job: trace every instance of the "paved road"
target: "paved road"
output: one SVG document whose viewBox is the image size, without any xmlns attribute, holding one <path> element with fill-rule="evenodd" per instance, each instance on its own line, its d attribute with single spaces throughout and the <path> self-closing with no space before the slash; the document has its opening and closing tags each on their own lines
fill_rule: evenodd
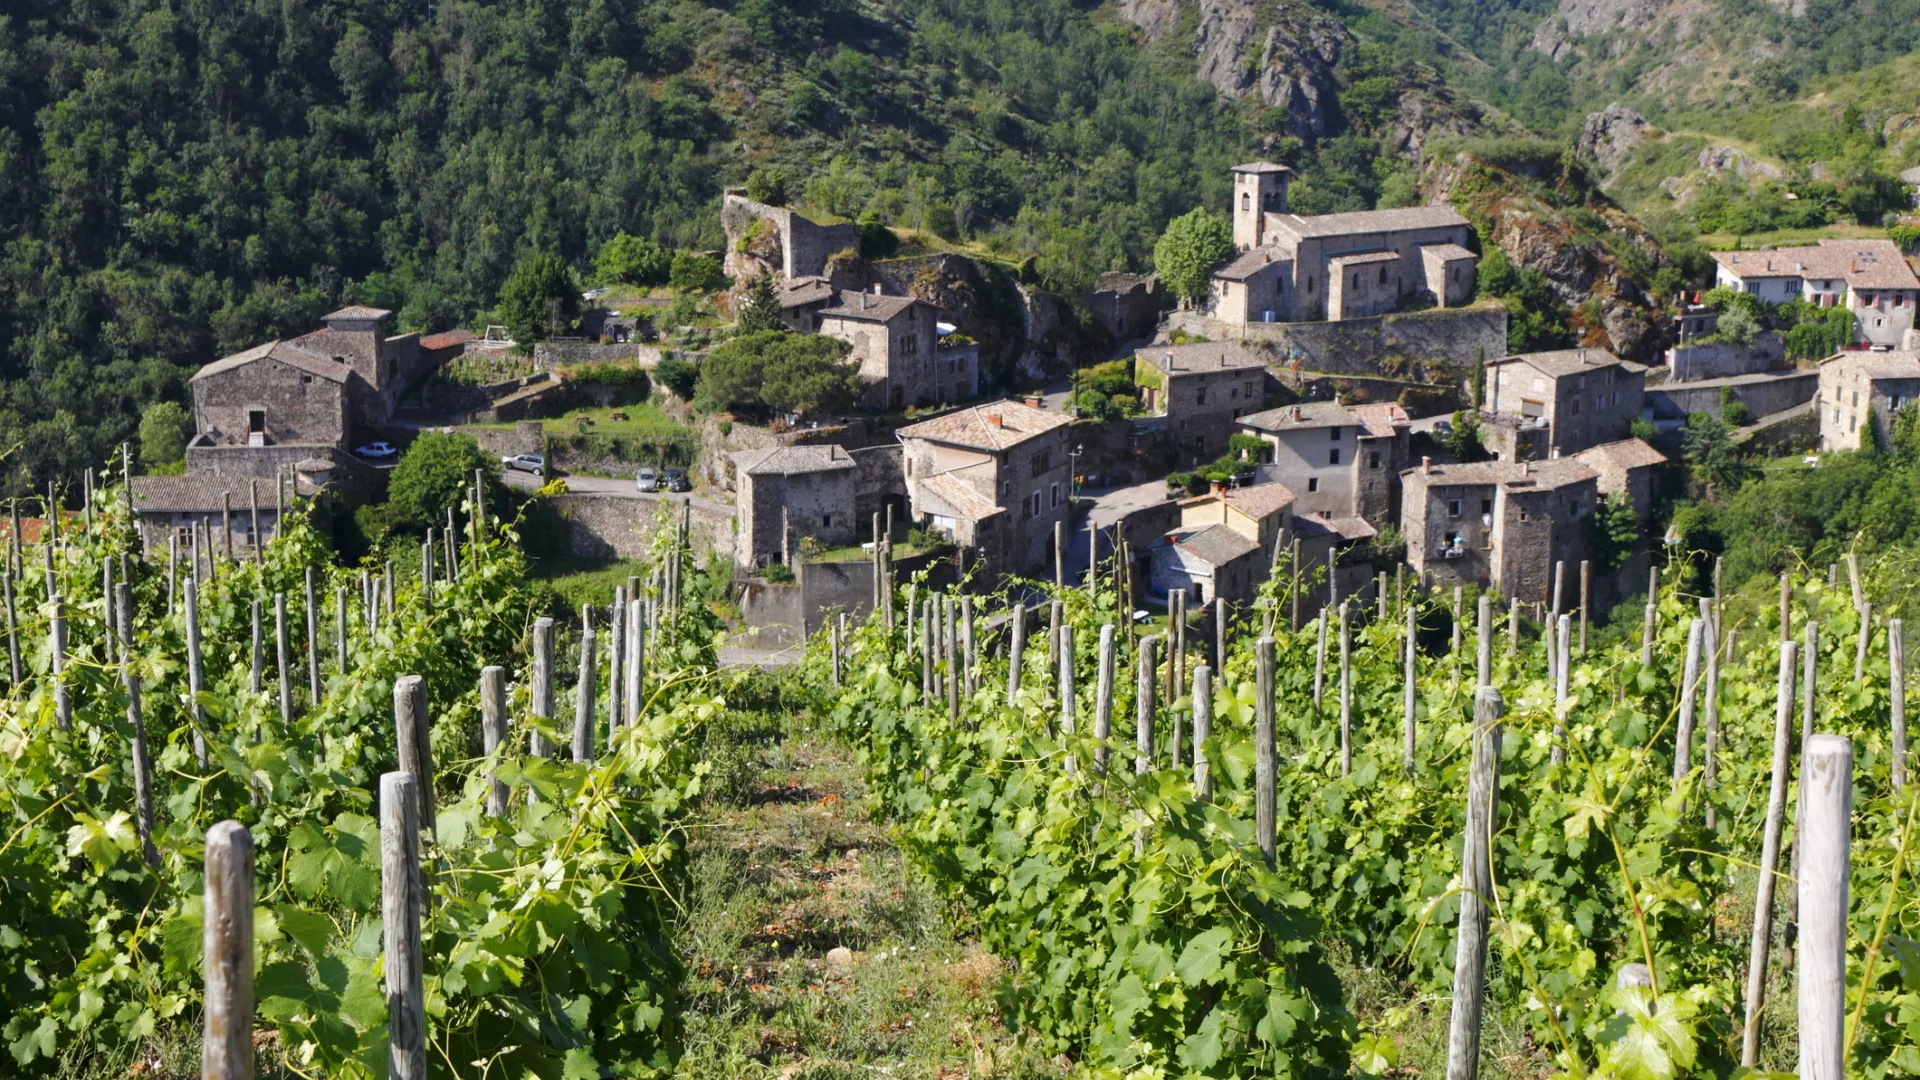
<svg viewBox="0 0 1920 1080">
<path fill-rule="evenodd" d="M 1089 520 L 1103 533 L 1100 552 L 1103 559 L 1111 554 L 1111 541 L 1106 532 L 1123 518 L 1137 510 L 1157 504 L 1168 499 L 1165 479 L 1155 479 L 1140 484 L 1117 488 L 1083 490 L 1082 498 L 1091 498 L 1094 504 L 1088 511 L 1070 519 L 1068 526 L 1066 570 L 1070 578 L 1084 578 L 1087 568 L 1087 546 L 1086 531 Z"/>
</svg>

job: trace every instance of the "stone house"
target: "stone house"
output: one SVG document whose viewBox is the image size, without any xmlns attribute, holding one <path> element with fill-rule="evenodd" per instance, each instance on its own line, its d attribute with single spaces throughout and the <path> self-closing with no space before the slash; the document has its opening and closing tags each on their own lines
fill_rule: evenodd
<svg viewBox="0 0 1920 1080">
<path fill-rule="evenodd" d="M 731 456 L 735 467 L 736 507 L 739 535 L 735 548 L 737 565 L 751 569 L 774 563 L 790 564 L 801 537 L 811 537 L 824 547 L 844 546 L 855 542 L 857 526 L 856 499 L 861 467 L 838 444 L 789 446 L 736 452 Z"/>
<path fill-rule="evenodd" d="M 1603 500 L 1617 493 L 1625 493 L 1643 525 L 1650 517 L 1653 507 L 1654 468 L 1667 462 L 1666 456 L 1636 437 L 1592 447 L 1574 456 L 1597 471 L 1597 491 Z"/>
<path fill-rule="evenodd" d="M 1814 407 L 1818 412 L 1820 445 L 1822 451 L 1857 450 L 1863 445 L 1863 433 L 1878 426 L 1876 438 L 1883 442 L 1890 436 L 1893 414 L 1920 400 L 1920 354 L 1909 352 L 1877 352 L 1853 351 L 1836 354 L 1821 363 Z"/>
<path fill-rule="evenodd" d="M 1211 298 L 1215 318 L 1230 323 L 1351 319 L 1382 314 L 1422 301 L 1447 306 L 1466 303 L 1473 295 L 1477 258 L 1467 247 L 1473 237 L 1469 223 L 1450 206 L 1440 205 L 1309 216 L 1292 215 L 1287 208 L 1291 169 L 1268 162 L 1254 162 L 1234 167 L 1233 230 L 1235 244 L 1242 254 L 1213 276 Z"/>
<path fill-rule="evenodd" d="M 820 311 L 836 304 L 840 291 L 832 285 L 829 279 L 819 276 L 806 276 L 782 281 L 778 284 L 777 293 L 781 321 L 791 330 L 802 333 L 817 333 L 820 326 Z"/>
<path fill-rule="evenodd" d="M 1332 401 L 1298 403 L 1241 417 L 1237 423 L 1240 431 L 1258 436 L 1267 442 L 1269 463 L 1260 470 L 1261 477 L 1282 483 L 1298 498 L 1292 510 L 1296 516 L 1314 516 L 1324 519 L 1356 515 L 1357 500 L 1356 463 L 1365 426 L 1345 407 Z"/>
<path fill-rule="evenodd" d="M 1586 523 L 1599 501 L 1599 471 L 1576 457 L 1535 462 L 1434 465 L 1428 460 L 1402 474 L 1402 530 L 1407 544 L 1406 561 L 1417 575 L 1439 587 L 1478 582 L 1524 602 L 1548 601 L 1553 563 L 1564 560 L 1571 564 L 1587 557 Z"/>
<path fill-rule="evenodd" d="M 1633 421 L 1643 413 L 1646 367 L 1598 349 L 1573 349 L 1510 355 L 1486 362 L 1486 411 L 1496 416 L 1513 416 L 1525 421 L 1543 422 L 1547 428 L 1546 446 L 1548 457 L 1563 456 L 1626 437 Z"/>
<path fill-rule="evenodd" d="M 1187 589 L 1190 604 L 1205 603 L 1219 596 L 1237 605 L 1249 601 L 1268 576 L 1274 547 L 1291 526 L 1294 494 L 1279 484 L 1261 484 L 1233 490 L 1217 484 L 1208 494 L 1179 501 L 1179 526 L 1165 533 L 1160 544 L 1148 550 L 1148 595 L 1163 599 L 1171 589 Z"/>
<path fill-rule="evenodd" d="M 1264 407 L 1267 352 L 1233 343 L 1196 343 L 1177 345 L 1153 345 L 1136 351 L 1135 362 L 1145 368 L 1138 377 L 1143 407 L 1149 413 L 1165 417 L 1166 432 L 1178 447 L 1190 451 L 1197 462 L 1210 461 L 1227 452 L 1235 421 Z"/>
<path fill-rule="evenodd" d="M 1065 521 L 1071 498 L 1068 452 L 1068 417 L 1009 399 L 960 409 L 898 430 L 911 517 L 961 546 L 975 549 L 992 573 L 1024 573 L 1050 564 L 1055 523 Z"/>
<path fill-rule="evenodd" d="M 1354 493 L 1352 514 L 1378 526 L 1399 520 L 1400 473 L 1408 464 L 1411 423 L 1409 415 L 1399 404 L 1388 402 L 1348 406 L 1347 410 L 1358 425 L 1354 470 Z"/>
<path fill-rule="evenodd" d="M 269 541 L 279 530 L 279 509 L 271 481 L 215 474 L 190 475 L 176 476 L 134 476 L 132 502 L 142 532 L 151 547 L 164 550 L 170 536 L 179 543 L 183 559 L 192 542 L 191 532 L 204 522 L 214 547 L 223 553 L 227 546 L 222 532 L 231 521 L 231 547 L 236 554 L 251 550 L 257 513 L 261 542 Z M 292 491 L 303 497 L 315 495 L 326 482 L 324 469 L 316 482 L 311 472 L 297 476 Z"/>
<path fill-rule="evenodd" d="M 1802 298 L 1820 307 L 1844 306 L 1855 315 L 1854 342 L 1898 348 L 1906 330 L 1915 327 L 1915 305 L 1920 299 L 1920 283 L 1897 246 L 1889 239 L 1828 239 L 1809 246 L 1711 253 L 1716 263 L 1716 286 L 1736 289 L 1773 304 Z"/>
<path fill-rule="evenodd" d="M 939 345 L 938 308 L 918 298 L 841 290 L 833 303 L 818 310 L 818 332 L 850 342 L 849 362 L 857 364 L 866 386 L 861 407 L 881 411 L 955 402 L 973 397 L 977 391 L 977 349 L 943 352 Z"/>
</svg>

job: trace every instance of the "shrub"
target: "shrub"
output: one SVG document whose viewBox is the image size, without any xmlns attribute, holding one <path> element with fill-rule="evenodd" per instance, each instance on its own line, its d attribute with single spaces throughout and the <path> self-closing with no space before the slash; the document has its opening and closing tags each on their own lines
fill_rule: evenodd
<svg viewBox="0 0 1920 1080">
<path fill-rule="evenodd" d="M 785 171 L 775 166 L 763 169 L 755 169 L 749 174 L 746 184 L 746 192 L 749 199 L 774 206 L 784 206 L 788 200 L 788 178 Z"/>
<path fill-rule="evenodd" d="M 194 425 L 192 417 L 184 406 L 172 401 L 158 401 L 148 406 L 143 412 L 139 426 L 140 454 L 142 463 L 151 469 L 173 464 L 184 460 L 186 443 L 194 436 Z"/>
<path fill-rule="evenodd" d="M 673 288 L 686 292 L 712 290 L 723 280 L 722 268 L 719 260 L 709 256 L 683 251 L 674 254 L 670 266 L 668 281 Z"/>
<path fill-rule="evenodd" d="M 666 282 L 670 271 L 671 256 L 664 248 L 648 239 L 635 237 L 621 232 L 601 246 L 594 260 L 596 280 L 604 284 L 619 283 L 641 285 L 652 285 Z"/>
<path fill-rule="evenodd" d="M 694 395 L 699 373 L 699 366 L 670 355 L 661 360 L 656 366 L 653 373 L 654 379 L 683 401 L 691 401 Z"/>
</svg>

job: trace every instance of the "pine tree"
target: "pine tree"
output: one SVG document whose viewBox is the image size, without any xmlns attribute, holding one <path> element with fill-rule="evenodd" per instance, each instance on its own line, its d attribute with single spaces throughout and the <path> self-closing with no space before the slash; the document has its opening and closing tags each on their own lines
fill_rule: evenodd
<svg viewBox="0 0 1920 1080">
<path fill-rule="evenodd" d="M 762 273 L 753 279 L 741 304 L 738 319 L 740 331 L 748 334 L 766 331 L 775 331 L 787 329 L 780 319 L 779 299 L 773 284 L 771 273 Z"/>
</svg>

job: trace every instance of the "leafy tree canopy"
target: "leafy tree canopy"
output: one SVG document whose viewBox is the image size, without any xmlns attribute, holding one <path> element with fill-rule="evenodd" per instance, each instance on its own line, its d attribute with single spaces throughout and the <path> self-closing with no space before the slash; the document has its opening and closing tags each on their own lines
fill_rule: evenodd
<svg viewBox="0 0 1920 1080">
<path fill-rule="evenodd" d="M 850 347 L 840 339 L 819 335 L 766 331 L 737 337 L 715 348 L 699 365 L 698 394 L 705 401 L 737 411 L 761 413 L 777 412 L 806 414 L 850 410 L 856 402 L 862 385 L 857 370 L 842 361 Z"/>
<path fill-rule="evenodd" d="M 1231 255 L 1234 249 L 1230 228 L 1224 218 L 1202 207 L 1197 207 L 1186 214 L 1171 220 L 1154 247 L 1154 263 L 1160 279 L 1179 296 L 1196 302 L 1208 294 L 1210 273 Z"/>
<path fill-rule="evenodd" d="M 143 411 L 139 428 L 140 452 L 141 463 L 150 469 L 184 461 L 186 444 L 194 435 L 194 424 L 190 412 L 179 403 L 169 400 L 154 402 Z"/>
<path fill-rule="evenodd" d="M 502 506 L 499 461 L 482 450 L 470 435 L 434 431 L 422 432 L 400 457 L 389 482 L 389 520 L 397 527 L 420 530 L 443 522 L 450 507 L 458 514 L 469 493 L 477 469 L 486 477 L 489 504 Z"/>
<path fill-rule="evenodd" d="M 550 252 L 539 252 L 521 259 L 501 289 L 498 310 L 515 341 L 529 342 L 562 333 L 573 324 L 578 314 L 580 290 L 572 271 L 559 256 Z"/>
<path fill-rule="evenodd" d="M 595 279 L 604 284 L 656 285 L 668 281 L 672 255 L 653 240 L 636 237 L 620 232 L 603 244 L 595 258 Z"/>
</svg>

